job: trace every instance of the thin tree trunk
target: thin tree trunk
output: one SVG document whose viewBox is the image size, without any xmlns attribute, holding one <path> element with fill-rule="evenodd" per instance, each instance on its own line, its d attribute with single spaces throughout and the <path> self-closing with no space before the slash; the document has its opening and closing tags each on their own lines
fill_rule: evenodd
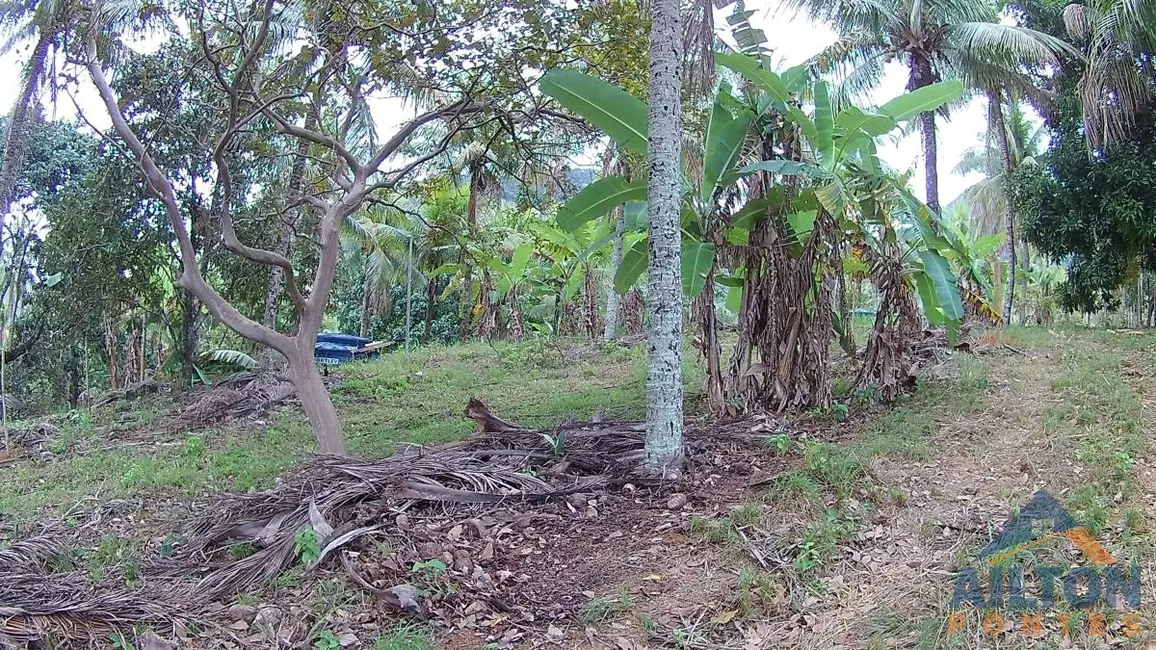
<svg viewBox="0 0 1156 650">
<path fill-rule="evenodd" d="M 926 205 L 936 215 L 940 214 L 940 205 L 938 187 L 937 144 L 934 113 L 927 112 L 920 114 L 921 134 L 925 166 Z"/>
<path fill-rule="evenodd" d="M 1012 203 L 1009 199 L 1006 203 L 1005 225 L 1006 233 L 1004 256 L 1008 266 L 1003 318 L 1007 326 L 1012 324 L 1017 263 L 1015 215 Z M 1003 161 L 1005 179 L 1010 179 L 1014 168 L 999 92 L 988 91 L 989 109 L 989 120 L 991 127 L 996 133 Z"/>
<path fill-rule="evenodd" d="M 588 338 L 592 341 L 596 340 L 600 333 L 604 334 L 604 328 L 599 320 L 600 316 L 598 304 L 597 285 L 593 276 L 593 270 L 587 266 L 583 284 L 584 316 L 584 322 Z"/>
<path fill-rule="evenodd" d="M 469 227 L 469 242 L 477 242 L 477 214 L 482 192 L 482 169 L 475 163 L 469 163 L 469 202 L 466 212 L 466 220 Z M 465 299 L 465 309 L 461 322 L 461 340 L 468 339 L 469 325 L 474 316 L 474 309 L 477 304 L 473 300 L 473 266 L 469 264 L 468 257 L 465 250 L 461 252 L 461 263 L 465 270 L 464 275 L 465 280 L 462 284 L 462 295 Z M 488 273 L 483 274 L 482 285 L 477 294 L 477 299 L 481 304 L 481 309 L 477 326 L 481 332 L 488 315 L 489 305 L 486 284 Z"/>
<path fill-rule="evenodd" d="M 933 112 L 924 112 L 919 115 L 921 136 L 924 159 L 926 204 L 933 213 L 939 216 L 941 208 L 939 199 L 937 147 L 937 138 L 935 126 L 935 117 Z M 914 60 L 911 64 L 908 90 L 913 90 L 924 87 L 933 83 L 933 77 L 930 62 L 925 60 Z"/>
<path fill-rule="evenodd" d="M 183 391 L 191 387 L 193 378 L 196 355 L 199 345 L 200 317 L 200 302 L 188 289 L 180 289 L 181 295 L 182 323 L 180 347 L 181 355 L 181 385 Z"/>
<path fill-rule="evenodd" d="M 435 317 L 437 294 L 437 287 L 436 280 L 432 276 L 427 283 L 427 303 L 425 317 L 423 343 L 428 344 L 432 338 L 432 325 Z"/>
<path fill-rule="evenodd" d="M 108 359 L 108 372 L 109 388 L 114 390 L 120 388 L 120 366 L 118 350 L 118 342 L 113 321 L 106 318 L 104 327 L 106 355 Z"/>
<path fill-rule="evenodd" d="M 301 138 L 297 144 L 297 148 L 287 184 L 287 203 L 291 206 L 301 200 L 303 193 L 303 181 L 309 150 L 309 142 Z M 262 323 L 270 329 L 277 330 L 277 317 L 284 280 L 284 271 L 281 267 L 273 266 L 270 272 Z M 306 208 L 302 205 L 291 208 L 283 217 L 275 251 L 288 258 L 292 250 L 296 225 L 300 220 L 300 214 Z M 320 120 L 321 99 L 315 96 L 305 121 L 305 129 L 316 130 Z M 262 356 L 262 367 L 267 370 L 272 368 L 280 355 L 273 348 L 266 348 Z"/>
<path fill-rule="evenodd" d="M 613 285 L 614 274 L 622 262 L 624 254 L 624 232 L 625 226 L 623 209 L 620 205 L 615 211 L 616 219 L 616 225 L 614 245 L 607 289 L 607 295 L 603 336 L 603 343 L 612 342 L 616 336 L 619 317 L 620 297 Z"/>
<path fill-rule="evenodd" d="M 650 36 L 649 180 L 648 201 L 649 227 L 648 307 L 649 319 L 649 358 L 647 376 L 647 431 L 645 448 L 649 467 L 665 474 L 678 474 L 683 456 L 683 398 L 682 369 L 683 299 L 680 264 L 681 126 L 682 22 L 678 0 L 652 0 L 652 24 Z"/>
<path fill-rule="evenodd" d="M 314 359 L 313 345 L 307 339 L 316 337 L 303 336 L 297 343 L 297 347 L 289 364 L 289 375 L 308 418 L 319 442 L 320 449 L 322 453 L 346 456 L 348 451 L 342 432 L 340 420 Z"/>
<path fill-rule="evenodd" d="M 370 328 L 370 322 L 372 307 L 370 282 L 366 279 L 363 283 L 363 289 L 361 317 L 359 328 L 359 335 L 363 338 L 367 338 Z"/>
</svg>

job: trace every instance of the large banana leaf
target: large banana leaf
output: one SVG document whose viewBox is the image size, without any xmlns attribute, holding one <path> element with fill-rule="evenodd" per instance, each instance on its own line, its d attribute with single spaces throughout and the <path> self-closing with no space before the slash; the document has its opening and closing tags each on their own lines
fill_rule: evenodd
<svg viewBox="0 0 1156 650">
<path fill-rule="evenodd" d="M 731 225 L 736 228 L 750 230 L 761 216 L 765 214 L 769 208 L 782 202 L 785 194 L 780 188 L 775 187 L 781 191 L 773 192 L 770 196 L 751 200 L 731 216 Z"/>
<path fill-rule="evenodd" d="M 622 148 L 646 155 L 648 142 L 648 107 L 645 103 L 621 89 L 589 75 L 567 70 L 556 69 L 548 72 L 542 77 L 539 86 L 543 92 L 606 133 Z"/>
<path fill-rule="evenodd" d="M 797 106 L 791 105 L 787 107 L 786 116 L 803 130 L 805 137 L 811 142 L 815 142 L 818 138 L 817 128 L 813 120 Z"/>
<path fill-rule="evenodd" d="M 762 161 L 746 165 L 734 171 L 728 181 L 746 177 L 761 171 L 787 176 L 802 175 L 813 178 L 827 176 L 824 170 L 806 162 L 779 159 Z"/>
<path fill-rule="evenodd" d="M 790 102 L 790 94 L 785 83 L 778 75 L 762 66 L 757 59 L 744 54 L 730 53 L 717 53 L 716 60 L 721 64 L 741 74 L 766 92 L 779 104 L 784 106 Z"/>
<path fill-rule="evenodd" d="M 646 269 L 648 262 L 648 239 L 644 236 L 625 252 L 622 262 L 614 274 L 614 288 L 620 294 L 625 294 L 634 284 Z"/>
<path fill-rule="evenodd" d="M 557 217 L 559 227 L 568 232 L 574 232 L 584 224 L 608 213 L 612 208 L 629 201 L 638 201 L 647 199 L 647 185 L 645 179 L 630 181 L 620 176 L 610 176 L 599 180 L 586 186 L 560 208 Z"/>
<path fill-rule="evenodd" d="M 841 111 L 835 120 L 835 125 L 846 137 L 858 132 L 862 132 L 870 136 L 878 136 L 886 134 L 897 127 L 897 122 L 892 118 L 886 115 L 868 113 L 856 107 L 852 106 Z"/>
<path fill-rule="evenodd" d="M 949 262 L 935 250 L 923 249 L 917 252 L 923 264 L 923 271 L 931 281 L 938 304 L 944 315 L 949 321 L 963 321 L 964 311 L 956 277 L 952 270 Z"/>
<path fill-rule="evenodd" d="M 963 83 L 958 80 L 950 80 L 932 84 L 915 90 L 888 101 L 879 108 L 879 112 L 890 117 L 898 122 L 909 119 L 921 113 L 933 111 L 962 96 L 964 91 Z"/>
<path fill-rule="evenodd" d="M 815 119 L 816 139 L 811 142 L 819 161 L 826 170 L 832 170 L 834 165 L 834 148 L 833 144 L 834 128 L 833 108 L 829 97 L 827 83 L 821 80 L 814 84 Z"/>
<path fill-rule="evenodd" d="M 916 271 L 912 275 L 916 285 L 925 316 L 930 324 L 934 326 L 942 326 L 946 324 L 946 319 L 944 314 L 939 308 L 939 301 L 930 278 L 927 274 L 921 271 Z"/>
<path fill-rule="evenodd" d="M 682 281 L 684 292 L 690 298 L 697 297 L 702 291 L 706 283 L 706 277 L 713 267 L 715 254 L 714 244 L 702 242 L 684 243 L 682 249 Z"/>
<path fill-rule="evenodd" d="M 746 134 L 753 116 L 747 111 L 742 111 L 735 117 L 720 101 L 716 100 L 707 129 L 705 144 L 704 169 L 701 191 L 702 202 L 709 204 L 724 178 L 736 163 L 741 153 Z"/>
</svg>

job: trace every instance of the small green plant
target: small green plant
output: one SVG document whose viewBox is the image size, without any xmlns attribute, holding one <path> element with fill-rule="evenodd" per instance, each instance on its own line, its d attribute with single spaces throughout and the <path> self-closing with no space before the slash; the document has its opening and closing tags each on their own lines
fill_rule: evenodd
<svg viewBox="0 0 1156 650">
<path fill-rule="evenodd" d="M 740 544 L 742 540 L 735 528 L 733 519 L 729 517 L 724 517 L 714 520 L 705 517 L 695 516 L 689 524 L 689 534 L 704 539 L 712 543 L 723 545 L 735 545 Z"/>
<path fill-rule="evenodd" d="M 206 450 L 206 444 L 203 438 L 199 436 L 191 436 L 185 440 L 183 452 L 185 456 L 191 458 L 202 458 Z"/>
<path fill-rule="evenodd" d="M 229 549 L 230 553 L 235 560 L 240 560 L 248 557 L 252 555 L 256 552 L 256 547 L 250 542 L 243 542 L 234 545 Z"/>
<path fill-rule="evenodd" d="M 129 641 L 121 634 L 117 632 L 113 632 L 108 635 L 112 645 L 115 650 L 136 650 L 135 645 Z"/>
<path fill-rule="evenodd" d="M 566 455 L 567 443 L 566 432 L 560 432 L 553 435 L 542 433 L 541 436 L 551 448 L 554 456 L 559 458 Z"/>
<path fill-rule="evenodd" d="M 415 562 L 412 568 L 412 572 L 421 576 L 427 581 L 433 581 L 448 570 L 447 565 L 442 561 L 436 558 L 430 560 Z"/>
<path fill-rule="evenodd" d="M 296 536 L 295 549 L 295 553 L 301 560 L 303 564 L 309 566 L 317 562 L 321 556 L 320 538 L 314 530 L 307 528 L 298 532 Z"/>
<path fill-rule="evenodd" d="M 843 403 L 839 403 L 834 405 L 832 412 L 834 418 L 836 422 L 844 422 L 848 420 L 849 414 L 849 408 L 847 404 Z"/>
<path fill-rule="evenodd" d="M 777 592 L 777 583 L 773 574 L 759 568 L 749 565 L 740 568 L 738 579 L 739 593 L 738 598 L 739 612 L 745 618 L 756 614 L 761 604 L 773 602 Z"/>
<path fill-rule="evenodd" d="M 731 517 L 735 525 L 744 527 L 757 525 L 763 521 L 764 511 L 760 504 L 752 502 L 748 502 L 738 507 L 732 512 Z"/>
<path fill-rule="evenodd" d="M 780 455 L 784 455 L 790 450 L 791 444 L 791 439 L 789 435 L 785 433 L 780 433 L 764 439 L 764 446 L 775 451 Z"/>
<path fill-rule="evenodd" d="M 317 650 L 340 650 L 341 646 L 340 639 L 332 632 L 327 630 L 322 632 L 313 647 Z"/>
</svg>

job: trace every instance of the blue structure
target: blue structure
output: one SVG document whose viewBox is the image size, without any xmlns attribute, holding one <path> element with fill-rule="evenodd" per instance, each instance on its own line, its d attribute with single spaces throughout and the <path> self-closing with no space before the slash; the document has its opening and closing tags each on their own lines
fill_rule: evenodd
<svg viewBox="0 0 1156 650">
<path fill-rule="evenodd" d="M 379 354 L 380 345 L 370 346 L 370 339 L 341 333 L 319 333 L 315 347 L 315 361 L 320 365 L 338 365 L 359 358 L 376 358 Z M 372 349 L 366 349 L 368 345 Z"/>
</svg>

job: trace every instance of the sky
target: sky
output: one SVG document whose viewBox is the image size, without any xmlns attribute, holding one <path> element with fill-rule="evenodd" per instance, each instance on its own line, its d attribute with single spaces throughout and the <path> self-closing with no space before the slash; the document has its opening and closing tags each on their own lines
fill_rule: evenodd
<svg viewBox="0 0 1156 650">
<path fill-rule="evenodd" d="M 747 7 L 757 11 L 751 18 L 752 24 L 765 32 L 775 60 L 788 67 L 803 62 L 834 42 L 837 38 L 830 29 L 805 17 L 780 8 L 780 0 L 748 0 Z M 979 173 L 963 176 L 953 173 L 952 169 L 965 150 L 978 144 L 986 125 L 986 108 L 981 100 L 974 100 L 964 108 L 953 112 L 950 121 L 937 120 L 939 139 L 939 177 L 941 204 L 946 205 L 967 187 L 981 179 Z M 77 106 L 94 128 L 103 129 L 110 127 L 110 121 L 92 84 L 82 76 L 81 85 L 70 92 L 60 92 L 54 105 L 47 95 L 43 98 L 48 116 L 72 121 L 77 115 Z M 898 171 L 912 170 L 912 185 L 916 195 L 925 196 L 920 141 L 917 132 L 896 142 L 883 139 L 878 148 L 882 159 Z M 0 111 L 7 114 L 18 92 L 18 77 L 15 73 L 27 58 L 30 47 L 17 47 L 4 55 L 1 63 L 9 72 L 0 79 Z M 892 62 L 881 85 L 866 101 L 874 105 L 903 93 L 907 75 L 901 64 Z M 379 141 L 385 141 L 400 124 L 398 107 L 394 100 L 382 99 L 369 102 L 380 132 Z M 716 12 L 716 27 L 725 28 L 730 9 Z M 133 49 L 150 50 L 150 43 L 141 41 Z"/>
</svg>

